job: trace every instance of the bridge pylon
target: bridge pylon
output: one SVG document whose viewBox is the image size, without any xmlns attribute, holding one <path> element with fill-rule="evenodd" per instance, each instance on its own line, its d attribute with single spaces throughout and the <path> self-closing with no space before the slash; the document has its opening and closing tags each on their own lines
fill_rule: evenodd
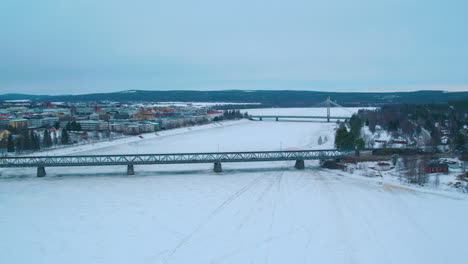
<svg viewBox="0 0 468 264">
<path fill-rule="evenodd" d="M 128 164 L 127 167 L 127 175 L 132 175 L 136 174 L 134 172 L 134 165 L 132 164 Z"/>
<path fill-rule="evenodd" d="M 331 96 L 327 97 L 327 122 L 330 122 L 330 97 Z"/>
<path fill-rule="evenodd" d="M 222 166 L 220 162 L 215 162 L 214 165 L 213 171 L 217 173 L 221 173 L 222 171 Z"/>
<path fill-rule="evenodd" d="M 295 167 L 297 169 L 302 170 L 306 169 L 305 168 L 304 160 L 296 160 L 294 168 Z"/>
<path fill-rule="evenodd" d="M 37 177 L 42 177 L 46 176 L 46 174 L 45 167 L 41 166 L 37 167 Z"/>
</svg>

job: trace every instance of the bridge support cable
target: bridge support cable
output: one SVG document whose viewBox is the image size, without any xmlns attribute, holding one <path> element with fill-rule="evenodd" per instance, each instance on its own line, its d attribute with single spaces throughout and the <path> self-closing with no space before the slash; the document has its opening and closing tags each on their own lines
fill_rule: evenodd
<svg viewBox="0 0 468 264">
<path fill-rule="evenodd" d="M 258 117 L 258 121 L 263 121 L 263 118 L 268 119 L 274 119 L 278 122 L 281 117 L 282 120 L 286 119 L 326 119 L 328 123 L 331 120 L 341 120 L 341 119 L 345 120 L 350 118 L 352 116 L 332 116 L 331 113 L 331 109 L 332 107 L 336 107 L 340 108 L 349 113 L 352 115 L 354 112 L 346 108 L 331 100 L 331 97 L 326 97 L 328 98 L 324 101 L 314 105 L 316 107 L 326 107 L 327 111 L 326 116 L 289 116 L 283 115 L 285 116 L 277 115 L 251 115 L 249 116 L 249 120 L 254 120 Z"/>
</svg>

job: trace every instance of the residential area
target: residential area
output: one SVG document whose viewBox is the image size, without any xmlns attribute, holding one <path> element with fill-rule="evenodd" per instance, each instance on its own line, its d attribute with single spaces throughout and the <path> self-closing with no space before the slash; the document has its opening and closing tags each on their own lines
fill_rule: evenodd
<svg viewBox="0 0 468 264">
<path fill-rule="evenodd" d="M 221 112 L 216 110 L 211 106 L 195 106 L 189 103 L 183 104 L 163 104 L 149 103 L 127 104 L 112 102 L 79 103 L 49 102 L 34 102 L 30 100 L 6 100 L 0 103 L 0 153 L 5 154 L 9 152 L 19 153 L 37 150 L 44 148 L 48 149 L 55 146 L 97 141 L 98 140 L 155 132 L 166 129 L 204 124 L 215 121 L 235 118 L 230 111 Z M 239 110 L 231 112 L 241 117 Z"/>
</svg>

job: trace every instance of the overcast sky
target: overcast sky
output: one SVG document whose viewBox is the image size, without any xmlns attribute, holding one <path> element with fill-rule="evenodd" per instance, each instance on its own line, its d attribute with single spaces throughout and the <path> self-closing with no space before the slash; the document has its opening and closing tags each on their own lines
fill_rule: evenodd
<svg viewBox="0 0 468 264">
<path fill-rule="evenodd" d="M 255 89 L 285 89 L 331 91 L 401 91 L 430 89 L 468 91 L 468 0 L 327 0 L 321 1 L 303 0 L 184 0 L 0 0 L 0 93 L 67 94 L 120 91 L 133 89 L 152 90 L 188 89 L 192 90 Z"/>
</svg>

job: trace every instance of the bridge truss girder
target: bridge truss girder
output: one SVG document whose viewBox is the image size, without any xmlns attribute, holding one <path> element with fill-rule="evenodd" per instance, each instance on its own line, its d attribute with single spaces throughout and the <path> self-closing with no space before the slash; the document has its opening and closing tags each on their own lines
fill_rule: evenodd
<svg viewBox="0 0 468 264">
<path fill-rule="evenodd" d="M 186 153 L 164 154 L 115 155 L 98 155 L 76 156 L 46 156 L 0 157 L 0 167 L 48 167 L 83 166 L 101 166 L 124 165 L 143 165 L 166 164 L 201 163 L 230 162 L 249 162 L 272 161 L 301 160 L 311 160 L 332 159 L 339 158 L 353 154 L 356 150 L 342 150 L 330 149 L 328 150 L 309 150 L 287 151 L 268 151 L 246 152 L 226 152 L 204 153 Z"/>
</svg>

